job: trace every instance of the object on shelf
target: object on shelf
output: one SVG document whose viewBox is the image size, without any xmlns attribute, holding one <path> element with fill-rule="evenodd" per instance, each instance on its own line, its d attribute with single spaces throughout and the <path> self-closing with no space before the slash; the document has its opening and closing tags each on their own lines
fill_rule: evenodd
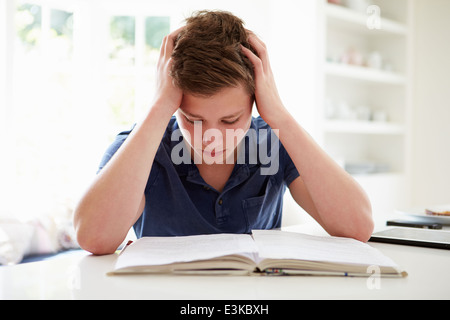
<svg viewBox="0 0 450 320">
<path fill-rule="evenodd" d="M 372 119 L 372 112 L 371 108 L 367 106 L 362 105 L 355 108 L 356 115 L 356 119 L 362 121 L 371 121 Z"/>
<path fill-rule="evenodd" d="M 345 101 L 341 101 L 337 106 L 336 110 L 335 115 L 337 119 L 348 120 L 356 120 L 356 113 L 350 105 Z"/>
<path fill-rule="evenodd" d="M 376 51 L 369 54 L 367 62 L 367 66 L 370 68 L 378 69 L 382 69 L 383 67 L 383 59 L 380 53 Z"/>
<path fill-rule="evenodd" d="M 328 3 L 338 5 L 342 5 L 342 1 L 340 0 L 328 0 Z"/>
<path fill-rule="evenodd" d="M 358 50 L 352 47 L 351 47 L 345 51 L 342 56 L 340 62 L 344 64 L 360 66 L 364 66 L 364 57 L 362 53 Z"/>
<path fill-rule="evenodd" d="M 370 52 L 369 54 L 365 53 L 361 50 L 354 47 L 349 47 L 338 54 L 334 53 L 334 54 L 329 53 L 327 56 L 326 61 L 330 63 L 334 63 L 346 65 L 364 67 L 375 70 L 380 70 L 388 72 L 393 72 L 394 68 L 391 63 L 386 60 L 380 52 L 376 51 Z"/>
<path fill-rule="evenodd" d="M 336 111 L 334 106 L 334 102 L 331 99 L 327 98 L 325 100 L 325 105 L 324 114 L 326 119 L 334 119 L 336 116 Z"/>
<path fill-rule="evenodd" d="M 388 116 L 385 110 L 373 110 L 370 106 L 364 105 L 351 106 L 344 100 L 337 103 L 328 97 L 325 101 L 325 118 L 331 120 L 351 120 L 382 122 L 388 122 Z"/>
<path fill-rule="evenodd" d="M 386 112 L 382 110 L 376 110 L 372 112 L 372 121 L 377 122 L 386 122 L 388 121 L 388 117 L 387 112 Z"/>
<path fill-rule="evenodd" d="M 325 112 L 325 117 L 328 119 L 351 120 L 356 120 L 357 118 L 357 114 L 349 104 L 345 101 L 341 101 L 338 103 L 336 103 L 330 99 L 326 99 Z"/>
</svg>

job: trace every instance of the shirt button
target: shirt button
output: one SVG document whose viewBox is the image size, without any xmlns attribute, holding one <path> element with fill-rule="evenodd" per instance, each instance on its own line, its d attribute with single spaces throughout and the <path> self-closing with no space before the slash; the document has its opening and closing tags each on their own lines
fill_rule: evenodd
<svg viewBox="0 0 450 320">
<path fill-rule="evenodd" d="M 221 198 L 218 203 L 220 205 L 224 204 L 223 203 L 223 200 Z"/>
<path fill-rule="evenodd" d="M 203 188 L 207 191 L 209 191 L 211 189 L 207 186 L 203 186 Z"/>
</svg>

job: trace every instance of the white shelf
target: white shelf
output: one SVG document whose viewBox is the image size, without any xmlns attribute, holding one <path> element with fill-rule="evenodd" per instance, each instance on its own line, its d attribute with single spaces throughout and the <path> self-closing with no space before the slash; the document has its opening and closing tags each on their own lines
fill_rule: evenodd
<svg viewBox="0 0 450 320">
<path fill-rule="evenodd" d="M 333 63 L 327 62 L 325 65 L 325 72 L 327 75 L 359 80 L 370 82 L 381 83 L 396 85 L 404 85 L 406 82 L 406 77 L 400 74 L 385 71 L 381 70 L 364 67 L 342 64 Z"/>
<path fill-rule="evenodd" d="M 373 0 L 380 7 L 380 29 L 370 29 L 370 13 L 358 12 L 342 6 L 327 3 L 327 0 L 322 0 L 321 9 L 323 23 L 319 24 L 324 37 L 320 48 L 323 59 L 320 68 L 322 72 L 321 95 L 318 99 L 321 108 L 318 115 L 319 139 L 326 151 L 340 163 L 357 163 L 372 162 L 386 168 L 384 173 L 371 173 L 354 176 L 367 192 L 376 211 L 387 211 L 405 203 L 410 171 L 410 163 L 409 150 L 410 142 L 411 82 L 407 75 L 412 74 L 411 40 L 412 32 L 410 26 L 413 9 L 413 0 L 398 0 L 394 3 L 387 0 Z M 345 110 L 353 111 L 348 117 L 356 117 L 359 105 L 373 112 L 384 112 L 389 121 L 385 122 L 334 119 L 325 117 L 330 114 L 343 117 L 347 116 Z M 337 62 L 338 61 L 359 61 L 364 65 L 369 64 L 373 52 L 381 55 L 382 67 L 390 66 L 393 71 Z M 398 21 L 385 18 L 385 15 L 397 17 Z"/>
<path fill-rule="evenodd" d="M 382 181 L 386 179 L 403 179 L 404 177 L 404 173 L 402 172 L 390 171 L 388 172 L 375 173 L 365 174 L 352 174 L 353 177 L 361 182 L 365 180 L 368 180 L 365 182 L 371 182 L 370 179 L 374 178 L 378 179 Z"/>
<path fill-rule="evenodd" d="M 390 34 L 403 36 L 407 34 L 407 26 L 401 23 L 381 17 L 380 20 L 380 29 L 371 29 L 367 27 L 368 16 L 367 14 L 361 13 L 342 6 L 331 4 L 326 4 L 326 13 L 329 23 L 334 24 L 339 24 L 343 28 L 351 28 L 360 33 L 377 35 L 380 34 Z"/>
<path fill-rule="evenodd" d="M 344 133 L 367 134 L 394 135 L 400 135 L 405 133 L 405 128 L 403 125 L 394 123 L 384 122 L 359 121 L 347 120 L 326 120 L 324 123 L 324 128 L 325 132 L 332 133 Z"/>
</svg>

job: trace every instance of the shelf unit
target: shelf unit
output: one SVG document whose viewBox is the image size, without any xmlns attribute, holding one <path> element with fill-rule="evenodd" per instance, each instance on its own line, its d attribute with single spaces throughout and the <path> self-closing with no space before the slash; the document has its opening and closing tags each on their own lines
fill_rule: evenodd
<svg viewBox="0 0 450 320">
<path fill-rule="evenodd" d="M 322 0 L 319 6 L 320 21 L 319 32 L 323 36 L 319 51 L 323 54 L 320 63 L 320 78 L 317 119 L 318 123 L 318 140 L 327 152 L 350 173 L 356 178 L 370 196 L 375 214 L 390 214 L 396 208 L 409 205 L 410 148 L 411 130 L 411 93 L 412 58 L 411 54 L 412 32 L 412 9 L 413 4 L 411 0 L 372 0 L 368 11 L 361 12 L 345 6 L 345 0 L 343 5 L 330 4 L 327 0 Z M 366 171 L 352 171 L 356 168 L 366 167 Z M 374 27 L 369 24 L 373 22 L 377 23 Z"/>
</svg>

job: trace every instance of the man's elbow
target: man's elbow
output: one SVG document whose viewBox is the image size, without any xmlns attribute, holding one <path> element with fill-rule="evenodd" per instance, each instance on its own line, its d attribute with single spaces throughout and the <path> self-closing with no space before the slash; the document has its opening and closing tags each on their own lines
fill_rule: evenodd
<svg viewBox="0 0 450 320">
<path fill-rule="evenodd" d="M 371 209 L 365 209 L 365 211 L 361 208 L 352 214 L 351 213 L 352 219 L 349 223 L 341 225 L 339 229 L 330 230 L 330 235 L 340 237 L 352 238 L 359 241 L 363 242 L 367 242 L 370 238 L 373 232 L 374 228 L 374 222 L 373 222 Z"/>
<path fill-rule="evenodd" d="M 115 244 L 109 239 L 99 236 L 99 232 L 96 232 L 92 230 L 88 230 L 80 226 L 75 229 L 76 233 L 77 241 L 79 245 L 82 249 L 87 251 L 95 255 L 102 255 L 113 254 L 117 249 L 118 245 Z"/>
<path fill-rule="evenodd" d="M 92 238 L 77 235 L 77 240 L 79 245 L 82 249 L 87 251 L 95 255 L 104 255 L 113 254 L 116 250 L 118 246 L 112 246 L 109 244 L 99 240 L 100 239 L 90 239 Z"/>
<path fill-rule="evenodd" d="M 374 224 L 372 219 L 371 219 L 363 226 L 362 226 L 357 230 L 356 230 L 354 238 L 359 241 L 364 242 L 368 242 L 373 232 L 374 228 Z"/>
<path fill-rule="evenodd" d="M 95 255 L 102 255 L 111 254 L 115 252 L 120 243 L 116 245 L 114 241 L 111 241 L 111 234 L 105 234 L 103 229 L 97 221 L 92 221 L 89 217 L 93 216 L 90 211 L 86 210 L 79 204 L 75 210 L 73 222 L 77 241 L 79 246 L 83 249 Z"/>
<path fill-rule="evenodd" d="M 367 242 L 370 238 L 373 232 L 374 228 L 374 221 L 373 221 L 371 208 L 369 208 L 363 213 L 359 213 L 362 214 L 362 218 L 360 219 L 355 227 L 354 234 L 353 238 L 362 242 Z"/>
<path fill-rule="evenodd" d="M 362 225 L 357 225 L 353 226 L 353 228 L 343 231 L 332 231 L 328 233 L 332 236 L 350 238 L 352 238 L 361 242 L 367 242 L 370 238 L 372 234 L 374 226 L 373 227 L 373 222 L 367 222 L 366 224 Z"/>
</svg>

